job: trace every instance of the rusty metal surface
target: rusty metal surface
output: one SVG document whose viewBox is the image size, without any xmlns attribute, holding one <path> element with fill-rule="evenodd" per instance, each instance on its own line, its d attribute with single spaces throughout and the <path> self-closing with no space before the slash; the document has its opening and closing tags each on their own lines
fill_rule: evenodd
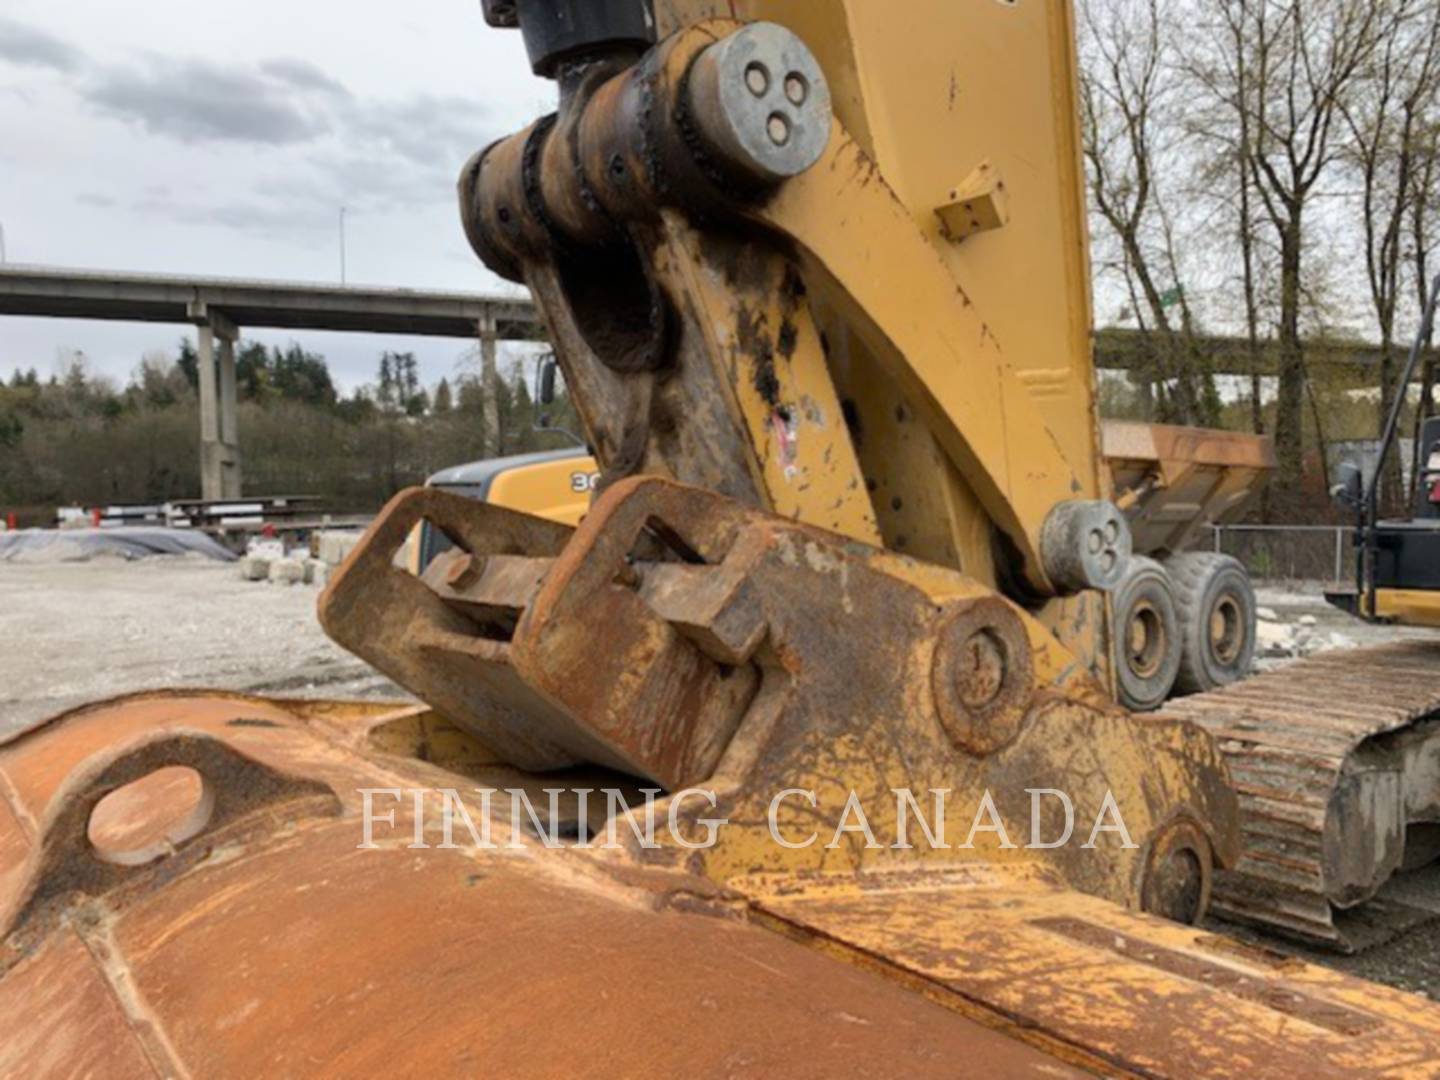
<svg viewBox="0 0 1440 1080">
<path fill-rule="evenodd" d="M 1127 512 L 1138 552 L 1148 554 L 1181 551 L 1191 544 L 1202 525 L 1236 520 L 1248 510 L 1277 465 L 1272 441 L 1269 437 L 1229 431 L 1111 420 L 1101 422 L 1102 448 L 1116 500 Z"/>
<path fill-rule="evenodd" d="M 422 835 L 431 847 L 412 850 L 414 804 L 406 799 L 375 850 L 359 850 L 358 788 L 437 784 L 437 763 L 399 756 L 408 745 L 395 728 L 427 717 L 424 707 L 275 702 L 230 694 L 139 695 L 58 717 L 0 750 L 0 952 L 0 1076 L 506 1075 L 893 1076 L 1077 1077 L 1083 1075 L 1170 1077 L 1429 1076 L 1440 1059 L 1440 1013 L 1418 999 L 1143 916 L 1063 888 L 1039 866 L 898 866 L 886 872 L 749 876 L 722 889 L 688 873 L 651 870 L 622 854 L 587 850 L 439 848 L 433 816 Z M 226 757 L 326 787 L 328 799 L 282 792 L 184 842 L 167 858 L 113 880 L 75 877 L 42 927 L 26 921 L 24 897 L 46 892 L 40 853 L 114 767 L 138 760 L 135 747 L 174 746 L 177 736 L 214 740 Z M 238 777 L 181 753 L 216 787 Z"/>
<path fill-rule="evenodd" d="M 1136 907 L 1150 900 L 1187 918 L 1199 917 L 1212 863 L 1229 864 L 1238 853 L 1235 799 L 1210 740 L 1188 725 L 1129 716 L 1116 708 L 1042 624 L 972 580 L 668 481 L 644 478 L 617 483 L 602 496 L 561 553 L 548 561 L 516 546 L 524 531 L 511 515 L 472 501 L 422 491 L 401 496 L 389 506 L 322 598 L 322 620 L 330 634 L 519 765 L 506 748 L 542 737 L 565 753 L 548 767 L 586 762 L 652 780 L 669 792 L 704 783 L 719 787 L 719 808 L 733 823 L 722 842 L 706 852 L 667 851 L 647 857 L 679 860 L 719 882 L 754 871 L 866 865 L 889 855 L 858 842 L 793 850 L 771 841 L 766 808 L 778 790 L 814 789 L 815 809 L 781 814 L 787 829 L 839 814 L 854 790 L 873 807 L 873 827 L 895 835 L 895 787 L 948 789 L 971 816 L 987 791 L 1003 819 L 1030 822 L 1030 787 L 1062 789 L 1088 824 L 1111 797 L 1135 842 L 1012 851 L 1007 839 L 986 832 L 970 851 L 938 846 L 927 854 L 941 860 L 1029 859 L 1054 867 L 1071 886 Z M 458 549 L 422 581 L 393 566 L 393 545 L 426 513 L 439 514 Z M 456 583 L 472 591 L 508 578 L 513 565 L 543 576 L 511 588 L 512 627 L 502 636 L 489 621 L 456 621 Z M 1162 837 L 1183 824 L 1199 846 L 1197 880 L 1184 865 L 1151 857 Z M 512 556 L 496 577 L 466 560 L 504 547 Z M 506 687 L 505 714 L 492 710 L 496 687 Z M 1174 889 L 1155 884 L 1174 873 L 1182 879 Z M 687 821 L 706 812 L 693 803 L 681 816 Z"/>
<path fill-rule="evenodd" d="M 1173 700 L 1164 713 L 1199 725 L 1214 736 L 1228 763 L 1240 801 L 1245 848 L 1234 872 L 1218 876 L 1212 902 L 1217 913 L 1348 951 L 1371 945 L 1387 936 L 1386 920 L 1369 918 L 1365 905 L 1404 862 L 1406 824 L 1436 820 L 1440 807 L 1440 726 L 1431 719 L 1440 714 L 1440 646 L 1419 641 L 1327 653 L 1214 692 Z"/>
<path fill-rule="evenodd" d="M 308 720 L 282 704 L 232 696 L 141 696 L 64 717 L 0 751 L 5 796 L 0 809 L 0 923 L 0 1076 L 494 1075 L 571 1076 L 650 1075 L 949 1076 L 960 1061 L 989 1077 L 1080 1076 L 1052 1057 L 915 997 L 903 988 L 727 916 L 666 911 L 675 890 L 622 884 L 597 861 L 561 856 L 546 864 L 535 851 L 408 850 L 409 812 L 399 814 L 399 836 L 376 850 L 357 850 L 356 787 L 418 784 L 423 780 L 398 759 L 370 759 L 354 750 L 374 724 L 414 710 L 330 710 L 327 720 Z M 281 772 L 303 772 L 332 789 L 334 806 L 289 816 L 273 802 L 191 841 L 159 865 L 67 891 L 63 911 L 38 936 L 27 934 L 16 903 L 45 885 L 35 856 L 67 818 L 95 759 L 130 761 L 135 740 L 154 746 L 183 731 L 215 738 L 230 753 Z M 223 787 L 236 778 L 205 770 L 207 779 Z"/>
<path fill-rule="evenodd" d="M 913 986 L 959 1010 L 985 1010 L 1003 1016 L 1017 1036 L 1110 1073 L 1151 1077 L 1230 1077 L 1263 1080 L 1308 1078 L 1433 1077 L 1440 1068 L 1440 1010 L 1414 997 L 1187 928 L 1126 912 L 1029 877 L 992 867 L 961 870 L 909 869 L 887 873 L 754 879 L 741 884 L 757 907 L 783 930 L 822 938 L 858 951 L 857 963 L 894 967 L 914 979 Z"/>
<path fill-rule="evenodd" d="M 476 732 L 521 767 L 537 769 L 558 768 L 574 763 L 576 755 L 549 737 L 544 718 L 553 711 L 510 674 L 502 659 L 507 647 L 504 628 L 481 628 L 404 568 L 394 565 L 394 557 L 420 522 L 428 521 L 473 556 L 514 555 L 554 556 L 573 532 L 572 528 L 493 506 L 476 516 L 470 500 L 432 488 L 408 493 L 393 502 L 378 516 L 322 595 L 319 607 L 320 623 L 332 638 L 404 686 L 424 681 L 431 704 Z M 476 674 L 456 673 L 455 666 L 465 662 Z M 466 655 L 463 660 L 454 659 L 457 645 Z"/>
</svg>

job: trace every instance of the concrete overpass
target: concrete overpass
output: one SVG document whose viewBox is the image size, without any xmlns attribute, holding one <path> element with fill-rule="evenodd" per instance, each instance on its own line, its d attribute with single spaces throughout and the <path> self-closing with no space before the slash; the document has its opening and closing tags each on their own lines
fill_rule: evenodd
<svg viewBox="0 0 1440 1080">
<path fill-rule="evenodd" d="M 202 483 L 205 498 L 226 499 L 240 496 L 240 453 L 238 443 L 234 345 L 242 327 L 326 330 L 478 339 L 486 359 L 494 360 L 498 340 L 544 341 L 544 330 L 530 299 L 463 293 L 5 265 L 0 267 L 0 314 L 194 324 L 199 328 Z M 1095 334 L 1096 367 L 1121 372 L 1145 368 L 1155 339 L 1135 330 L 1108 327 Z M 1365 344 L 1311 342 L 1306 349 L 1311 370 L 1336 369 L 1361 382 L 1375 379 L 1380 350 Z M 1242 338 L 1205 337 L 1200 349 L 1216 374 L 1248 375 L 1252 369 L 1248 346 Z M 1260 356 L 1263 373 L 1276 371 L 1274 343 L 1266 343 Z"/>
<path fill-rule="evenodd" d="M 202 495 L 207 499 L 229 499 L 241 496 L 241 457 L 238 442 L 235 345 L 242 327 L 322 330 L 478 339 L 486 358 L 493 361 L 498 340 L 543 340 L 543 332 L 529 299 L 416 290 L 83 270 L 3 264 L 0 268 L 0 314 L 88 319 L 191 324 L 198 326 L 199 351 Z"/>
<path fill-rule="evenodd" d="M 1330 340 L 1311 340 L 1304 343 L 1306 366 L 1312 372 L 1335 372 L 1362 384 L 1377 381 L 1381 352 L 1376 344 Z M 1097 368 L 1114 371 L 1144 370 L 1151 367 L 1150 357 L 1156 347 L 1157 335 L 1126 328 L 1103 328 L 1095 333 L 1095 360 Z M 1206 335 L 1198 338 L 1198 348 L 1213 374 L 1250 376 L 1253 363 L 1248 342 L 1245 338 Z M 1278 374 L 1278 345 L 1272 340 L 1261 340 L 1259 354 L 1261 375 Z M 1410 344 L 1409 338 L 1403 338 L 1394 345 L 1392 357 L 1398 365 L 1403 363 Z M 1432 359 L 1440 357 L 1440 351 L 1432 350 L 1428 354 Z"/>
</svg>

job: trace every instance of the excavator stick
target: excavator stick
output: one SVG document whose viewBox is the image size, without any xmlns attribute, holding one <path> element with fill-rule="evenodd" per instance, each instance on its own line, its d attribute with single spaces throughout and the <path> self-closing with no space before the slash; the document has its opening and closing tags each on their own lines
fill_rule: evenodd
<svg viewBox="0 0 1440 1080">
<path fill-rule="evenodd" d="M 1177 429 L 1146 429 L 1149 446 L 1131 452 L 1155 475 L 1115 501 L 1099 445 L 1087 343 L 1074 340 L 1075 318 L 1089 314 L 1071 267 L 1073 110 L 1045 113 L 1033 132 L 997 128 L 954 98 L 935 122 L 974 150 L 972 123 L 1005 152 L 940 199 L 915 182 L 937 171 L 889 103 L 909 64 L 934 76 L 963 59 L 1004 87 L 1017 75 L 992 69 L 995 54 L 1074 104 L 1068 4 L 967 14 L 965 41 L 899 53 L 894 19 L 847 0 L 822 13 L 754 0 L 735 9 L 757 21 L 707 17 L 710 6 L 673 0 L 657 10 L 664 37 L 654 44 L 623 18 L 582 23 L 588 46 L 552 41 L 542 14 L 567 8 L 558 0 L 517 9 L 536 70 L 559 78 L 560 110 L 477 154 L 463 170 L 459 199 L 468 237 L 486 265 L 532 289 L 608 488 L 640 475 L 666 477 L 751 507 L 960 575 L 973 605 L 1026 617 L 1033 687 L 1096 705 L 1106 693 L 1153 708 L 1169 689 L 1118 683 L 1108 593 L 1176 623 L 1175 685 L 1198 692 L 1242 677 L 1251 653 L 1233 627 L 1253 618 L 1253 594 L 1234 560 L 1186 552 L 1157 564 L 1133 559 L 1130 513 L 1147 550 L 1181 544 L 1207 505 L 1225 512 L 1250 495 L 1270 464 L 1264 443 Z M 596 610 L 564 609 L 594 635 L 556 631 L 566 651 L 541 659 L 539 639 L 511 642 L 510 669 L 543 704 L 534 730 L 583 758 L 676 784 L 707 774 L 751 701 L 750 652 L 711 643 L 712 661 L 741 672 L 738 683 L 695 663 L 690 643 L 637 683 L 628 649 L 647 650 L 695 617 L 677 604 L 712 576 L 696 571 L 622 600 L 583 566 L 572 574 Z M 1424 824 L 1437 786 L 1424 768 L 1371 769 L 1375 736 L 1394 737 L 1427 713 L 1423 703 L 1373 722 L 1331 717 L 1345 732 L 1302 736 L 1322 747 L 1257 802 L 1250 779 L 1240 783 L 1253 836 L 1266 831 L 1265 798 L 1302 802 L 1328 854 L 1315 872 L 1291 867 L 1297 890 L 1246 911 L 1294 934 L 1308 923 L 1283 911 L 1309 889 L 1337 909 L 1366 900 L 1397 865 L 1406 823 Z M 1258 737 L 1228 755 L 1234 774 L 1265 771 L 1266 746 L 1316 722 L 1315 694 L 1243 685 L 1171 710 L 1226 739 L 1237 701 L 1262 702 Z M 881 700 L 901 663 L 868 672 L 848 646 L 885 622 L 877 610 L 848 607 L 843 621 L 822 617 L 828 593 L 820 582 L 783 611 L 770 598 L 765 627 L 823 626 L 860 693 Z M 582 656 L 607 694 L 620 687 L 674 761 L 639 762 L 614 701 L 589 718 L 573 704 Z M 1183 751 L 1194 767 L 1165 779 L 1167 810 L 1139 796 L 1132 808 L 1158 828 L 1166 815 L 1217 805 L 1210 753 Z M 1098 751 L 1107 784 L 1145 765 L 1133 755 L 1146 725 L 1134 719 Z M 1039 319 L 1023 276 L 1039 263 L 1063 285 L 1064 318 Z M 704 533 L 667 557 L 729 566 L 735 588 L 751 574 Z M 1013 714 L 1000 709 L 971 724 L 988 754 L 1016 739 Z M 1065 876 L 1070 885 L 1134 903 L 1141 877 L 1116 863 L 1125 884 Z M 340 639 L 388 671 L 402 652 L 340 634 Z M 558 608 L 511 607 L 517 631 L 545 624 Z M 1068 763 L 1033 760 L 1035 782 L 1069 782 Z M 427 697 L 427 660 L 411 656 L 402 682 Z M 595 550 L 646 561 L 625 530 Z M 631 637 L 612 637 L 621 612 L 641 614 Z M 1012 212 L 1022 206 L 1054 227 L 1044 234 Z M 1412 789 L 1413 814 L 1379 793 Z M 1224 816 L 1198 823 L 1214 848 Z M 952 717 L 950 744 L 977 750 Z M 644 712 L 684 700 L 695 715 Z M 571 576 L 548 574 L 536 604 Z M 991 653 L 1027 663 L 1014 647 L 986 647 Z M 954 8 L 921 4 L 936 23 Z M 925 712 L 909 690 L 896 706 Z M 987 623 L 984 639 L 1007 640 Z"/>
</svg>

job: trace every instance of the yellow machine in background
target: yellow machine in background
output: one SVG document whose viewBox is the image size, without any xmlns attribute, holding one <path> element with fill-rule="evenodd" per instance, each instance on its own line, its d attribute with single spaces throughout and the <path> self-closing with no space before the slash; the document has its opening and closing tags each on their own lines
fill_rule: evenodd
<svg viewBox="0 0 1440 1080">
<path fill-rule="evenodd" d="M 1419 429 L 1406 501 L 1410 512 L 1407 517 L 1389 520 L 1380 518 L 1380 490 L 1389 455 L 1395 451 L 1402 412 L 1407 402 L 1407 394 L 1397 394 L 1388 414 L 1374 468 L 1367 483 L 1358 466 L 1343 466 L 1334 494 L 1339 504 L 1355 513 L 1357 521 L 1355 579 L 1354 588 L 1329 592 L 1326 599 L 1346 612 L 1371 621 L 1440 628 L 1440 417 L 1427 418 Z M 1410 387 L 1424 344 L 1431 339 L 1440 300 L 1440 276 L 1435 277 L 1398 386 Z"/>
<path fill-rule="evenodd" d="M 595 460 L 581 449 L 563 449 L 517 455 L 448 468 L 431 477 L 427 484 L 461 495 L 572 526 L 578 525 L 590 507 L 599 474 Z M 434 550 L 423 560 L 422 569 L 434 555 Z"/>
</svg>

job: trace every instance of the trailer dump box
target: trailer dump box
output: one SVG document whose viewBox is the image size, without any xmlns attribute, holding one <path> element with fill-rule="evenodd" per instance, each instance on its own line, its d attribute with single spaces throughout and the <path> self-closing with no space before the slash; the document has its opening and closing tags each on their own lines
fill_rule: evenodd
<svg viewBox="0 0 1440 1080">
<path fill-rule="evenodd" d="M 1250 507 L 1277 465 L 1271 439 L 1246 433 L 1106 419 L 1102 425 L 1102 451 L 1111 475 L 1115 500 L 1126 512 L 1134 537 L 1135 551 L 1148 553 L 1181 551 L 1192 544 L 1203 526 L 1237 521 Z"/>
</svg>

